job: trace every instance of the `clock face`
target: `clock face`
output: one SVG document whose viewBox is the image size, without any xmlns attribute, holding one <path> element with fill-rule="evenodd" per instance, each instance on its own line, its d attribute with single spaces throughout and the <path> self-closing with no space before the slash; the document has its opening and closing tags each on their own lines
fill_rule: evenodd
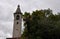
<svg viewBox="0 0 60 39">
<path fill-rule="evenodd" d="M 19 20 L 19 15 L 17 15 L 16 18 L 16 20 Z"/>
</svg>

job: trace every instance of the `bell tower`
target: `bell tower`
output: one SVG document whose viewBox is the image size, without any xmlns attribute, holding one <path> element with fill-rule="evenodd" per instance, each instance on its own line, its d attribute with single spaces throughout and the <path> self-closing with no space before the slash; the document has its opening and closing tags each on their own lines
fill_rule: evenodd
<svg viewBox="0 0 60 39">
<path fill-rule="evenodd" d="M 22 21 L 22 15 L 19 4 L 16 11 L 14 14 L 14 19 L 13 30 L 13 38 L 17 38 L 21 37 L 21 33 Z"/>
</svg>

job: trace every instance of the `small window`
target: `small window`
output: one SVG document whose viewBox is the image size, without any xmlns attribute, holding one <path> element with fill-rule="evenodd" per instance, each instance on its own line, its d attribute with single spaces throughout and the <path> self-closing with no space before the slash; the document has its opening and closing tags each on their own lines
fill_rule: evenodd
<svg viewBox="0 0 60 39">
<path fill-rule="evenodd" d="M 18 22 L 17 23 L 18 25 Z"/>
<path fill-rule="evenodd" d="M 18 30 L 17 28 L 16 30 Z"/>
</svg>

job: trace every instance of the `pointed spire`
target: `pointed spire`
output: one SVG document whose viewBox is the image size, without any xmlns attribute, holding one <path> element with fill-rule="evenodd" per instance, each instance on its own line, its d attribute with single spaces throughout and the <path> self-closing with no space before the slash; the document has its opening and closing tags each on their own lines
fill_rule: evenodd
<svg viewBox="0 0 60 39">
<path fill-rule="evenodd" d="M 21 13 L 20 6 L 19 4 L 16 11 L 16 13 Z"/>
</svg>

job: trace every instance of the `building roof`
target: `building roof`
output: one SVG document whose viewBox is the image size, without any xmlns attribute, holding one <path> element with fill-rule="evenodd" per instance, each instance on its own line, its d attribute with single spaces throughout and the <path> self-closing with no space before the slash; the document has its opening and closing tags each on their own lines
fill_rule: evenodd
<svg viewBox="0 0 60 39">
<path fill-rule="evenodd" d="M 18 5 L 15 13 L 18 14 L 16 13 L 21 14 L 22 14 L 20 9 L 20 5 Z"/>
</svg>

